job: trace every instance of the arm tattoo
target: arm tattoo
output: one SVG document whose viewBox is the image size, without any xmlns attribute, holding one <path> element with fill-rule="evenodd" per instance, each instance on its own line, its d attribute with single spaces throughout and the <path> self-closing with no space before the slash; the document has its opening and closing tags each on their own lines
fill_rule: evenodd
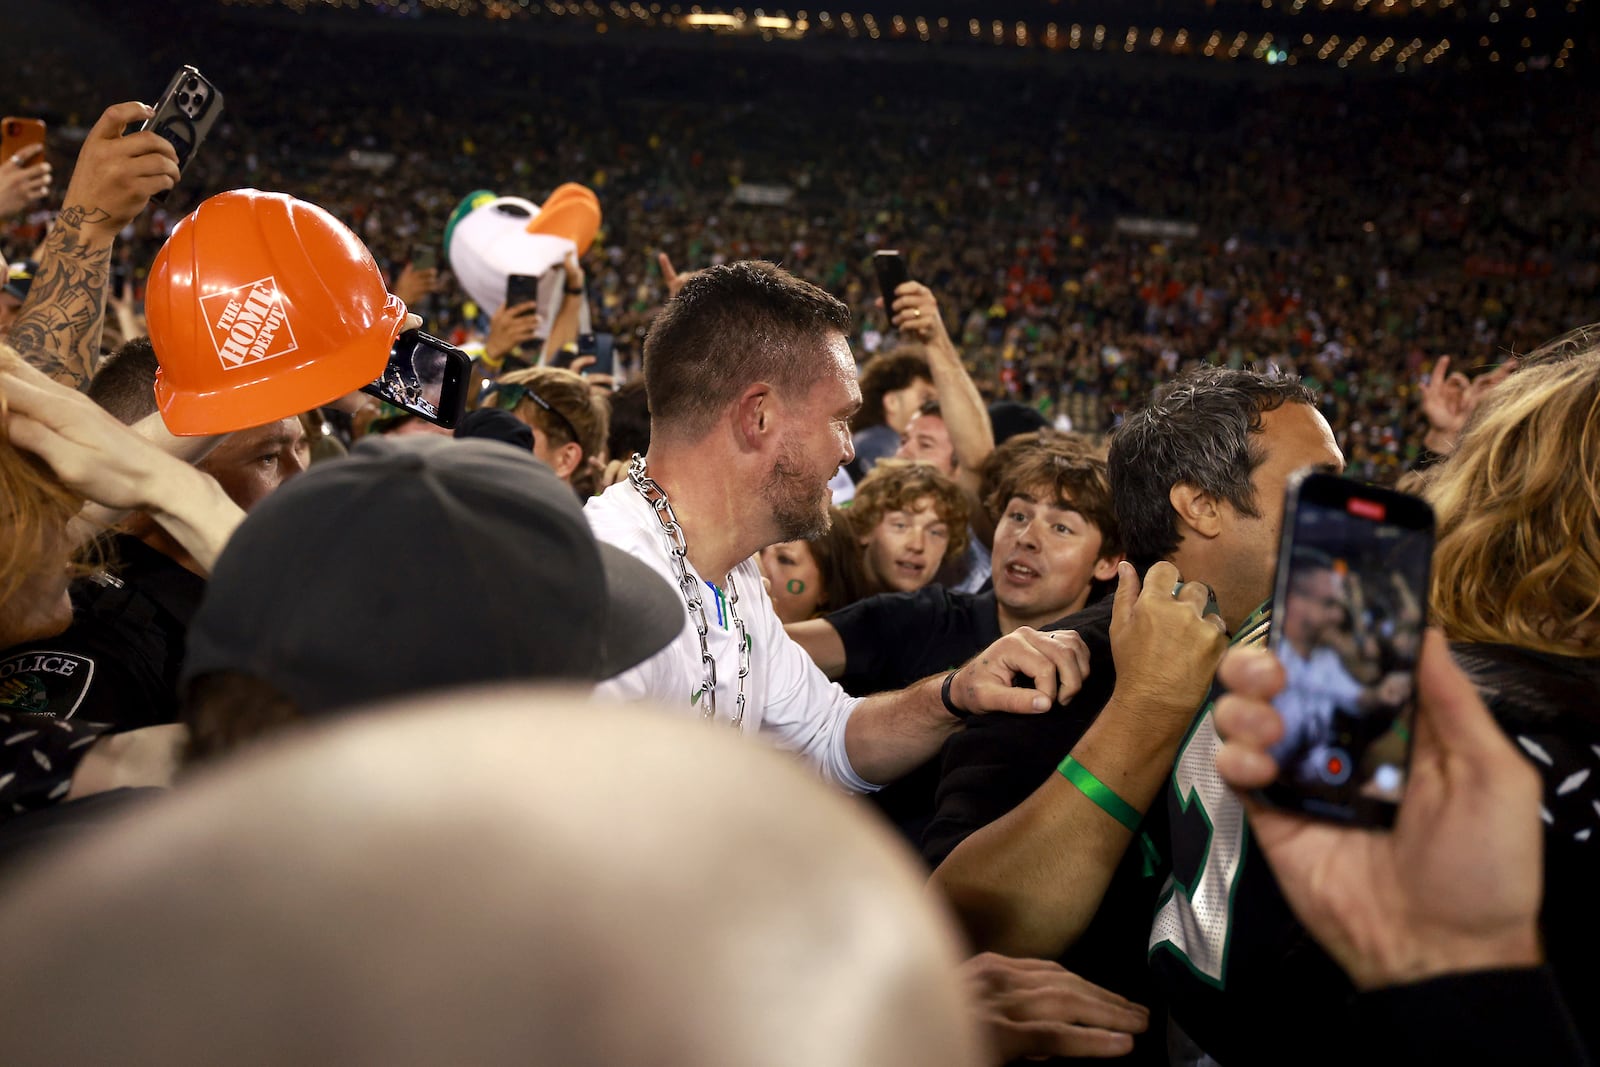
<svg viewBox="0 0 1600 1067">
<path fill-rule="evenodd" d="M 63 208 L 41 250 L 38 268 L 27 299 L 11 329 L 8 342 L 32 364 L 64 384 L 81 389 L 92 373 L 99 349 L 112 247 L 86 241 L 81 231 L 84 223 L 99 223 L 111 217 L 104 210 L 74 206 Z"/>
</svg>

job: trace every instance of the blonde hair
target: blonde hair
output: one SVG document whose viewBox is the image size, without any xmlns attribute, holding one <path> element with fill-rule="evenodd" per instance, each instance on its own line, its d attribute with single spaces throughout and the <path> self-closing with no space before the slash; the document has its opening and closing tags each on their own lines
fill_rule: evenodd
<svg viewBox="0 0 1600 1067">
<path fill-rule="evenodd" d="M 1434 620 L 1452 640 L 1512 644 L 1532 650 L 1565 655 L 1600 655 L 1600 347 L 1580 330 L 1525 358 L 1517 371 L 1490 393 L 1468 424 L 1455 453 L 1439 469 L 1425 492 L 1439 519 L 1431 604 Z"/>
<path fill-rule="evenodd" d="M 4 391 L 0 388 L 0 616 L 17 617 L 19 608 L 11 601 L 32 577 L 51 569 L 65 569 L 72 560 L 72 548 L 68 536 L 68 524 L 84 502 L 65 487 L 42 462 L 14 447 L 9 440 L 8 421 L 9 406 Z M 0 371 L 12 370 L 23 362 L 12 348 L 0 343 Z"/>
<path fill-rule="evenodd" d="M 592 388 L 583 376 L 566 368 L 537 366 L 505 374 L 497 379 L 497 384 L 505 386 L 523 386 L 533 391 L 571 424 L 569 428 L 529 397 L 522 397 L 512 411 L 517 418 L 553 437 L 557 446 L 570 440 L 579 445 L 582 456 L 569 481 L 586 496 L 595 492 L 594 478 L 596 463 L 605 448 L 609 427 L 609 401 Z"/>
</svg>

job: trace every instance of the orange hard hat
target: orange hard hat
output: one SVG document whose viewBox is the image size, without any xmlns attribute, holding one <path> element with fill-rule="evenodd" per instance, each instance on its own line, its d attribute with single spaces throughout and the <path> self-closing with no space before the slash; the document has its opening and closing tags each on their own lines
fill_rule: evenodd
<svg viewBox="0 0 1600 1067">
<path fill-rule="evenodd" d="M 149 334 L 159 363 L 155 387 L 157 404 L 169 429 L 178 436 L 223 433 L 289 417 L 330 402 L 380 378 L 407 313 L 402 302 L 386 291 L 380 270 L 367 248 L 349 229 L 323 209 L 284 194 L 239 189 L 212 196 L 177 224 L 152 265 L 145 296 Z"/>
</svg>

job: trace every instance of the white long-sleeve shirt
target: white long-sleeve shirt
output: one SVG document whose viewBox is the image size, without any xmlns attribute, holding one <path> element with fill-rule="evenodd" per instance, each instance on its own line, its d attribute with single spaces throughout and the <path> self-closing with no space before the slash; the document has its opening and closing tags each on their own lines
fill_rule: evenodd
<svg viewBox="0 0 1600 1067">
<path fill-rule="evenodd" d="M 741 562 L 732 572 L 738 593 L 737 612 L 751 640 L 750 671 L 745 683 L 746 708 L 741 731 L 748 734 L 760 733 L 780 747 L 801 754 L 826 778 L 853 792 L 870 792 L 881 788 L 860 778 L 850 764 L 845 745 L 845 725 L 860 702 L 829 681 L 807 654 L 786 634 L 766 592 L 754 557 Z M 638 665 L 598 685 L 597 696 L 630 701 L 650 700 L 698 717 L 702 710 L 704 676 L 699 638 L 685 606 L 683 631 L 665 649 Z M 678 586 L 661 525 L 653 509 L 626 480 L 612 486 L 586 504 L 585 514 L 596 537 L 634 556 L 662 575 L 675 590 Z M 738 690 L 739 661 L 736 632 L 720 599 L 685 559 L 689 572 L 700 583 L 708 623 L 707 646 L 716 663 L 717 722 L 725 729 L 733 718 Z"/>
</svg>

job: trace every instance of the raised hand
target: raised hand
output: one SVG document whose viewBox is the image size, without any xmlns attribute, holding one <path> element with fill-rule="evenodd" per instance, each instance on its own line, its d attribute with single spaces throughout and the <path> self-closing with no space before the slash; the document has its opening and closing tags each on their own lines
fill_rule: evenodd
<svg viewBox="0 0 1600 1067">
<path fill-rule="evenodd" d="M 52 169 L 45 159 L 43 145 L 33 145 L 0 162 L 0 218 L 8 217 L 21 211 L 26 207 L 48 195 L 51 183 Z"/>
<path fill-rule="evenodd" d="M 90 130 L 77 159 L 63 200 L 62 221 L 81 225 L 88 235 L 99 235 L 108 241 L 143 211 L 152 195 L 174 188 L 180 174 L 177 153 L 166 139 L 150 130 L 123 135 L 127 125 L 147 119 L 153 111 L 145 104 L 128 102 L 108 107 Z"/>
<path fill-rule="evenodd" d="M 1444 456 L 1452 452 L 1468 419 L 1485 397 L 1517 367 L 1517 361 L 1511 358 L 1493 371 L 1472 380 L 1459 371 L 1449 372 L 1451 356 L 1440 356 L 1432 373 L 1418 387 L 1422 412 L 1430 427 L 1423 443 L 1432 451 Z"/>
<path fill-rule="evenodd" d="M 492 364 L 498 364 L 516 348 L 532 342 L 542 326 L 542 318 L 537 312 L 537 301 L 531 301 L 513 305 L 505 305 L 491 317 L 490 328 L 485 344 L 485 358 Z"/>
<path fill-rule="evenodd" d="M 393 293 L 409 308 L 415 306 L 429 295 L 437 291 L 440 287 L 439 272 L 437 268 L 417 269 L 414 264 L 408 263 L 401 272 L 392 288 Z"/>
<path fill-rule="evenodd" d="M 936 298 L 928 287 L 919 282 L 908 281 L 896 287 L 891 314 L 891 320 L 895 328 L 902 333 L 926 344 L 951 344 Z"/>
<path fill-rule="evenodd" d="M 131 277 L 124 277 L 121 286 L 111 292 L 107 299 L 107 306 L 116 317 L 122 341 L 129 340 L 147 335 L 147 325 L 144 316 L 137 311 L 133 294 L 133 282 Z"/>
<path fill-rule="evenodd" d="M 1187 722 L 1206 696 L 1227 643 L 1225 624 L 1217 614 L 1205 612 L 1209 591 L 1203 583 L 1187 582 L 1177 589 L 1181 574 L 1173 564 L 1162 560 L 1148 570 L 1142 584 L 1132 563 L 1120 562 L 1110 633 L 1117 674 L 1115 694 L 1128 708 L 1169 710 Z"/>
<path fill-rule="evenodd" d="M 658 262 L 662 275 L 663 281 L 667 288 L 669 299 L 677 296 L 684 284 L 698 272 L 694 271 L 687 271 L 680 273 L 676 271 L 669 256 L 666 252 L 660 252 L 658 256 Z"/>
<path fill-rule="evenodd" d="M 99 351 L 112 246 L 116 234 L 142 211 L 152 195 L 172 188 L 180 175 L 176 152 L 166 139 L 149 130 L 123 136 L 125 127 L 149 117 L 152 109 L 141 103 L 128 102 L 108 107 L 87 135 L 67 187 L 62 209 L 40 251 L 38 268 L 26 300 L 10 330 L 8 340 L 26 359 L 63 384 L 79 387 L 89 379 Z"/>
</svg>

